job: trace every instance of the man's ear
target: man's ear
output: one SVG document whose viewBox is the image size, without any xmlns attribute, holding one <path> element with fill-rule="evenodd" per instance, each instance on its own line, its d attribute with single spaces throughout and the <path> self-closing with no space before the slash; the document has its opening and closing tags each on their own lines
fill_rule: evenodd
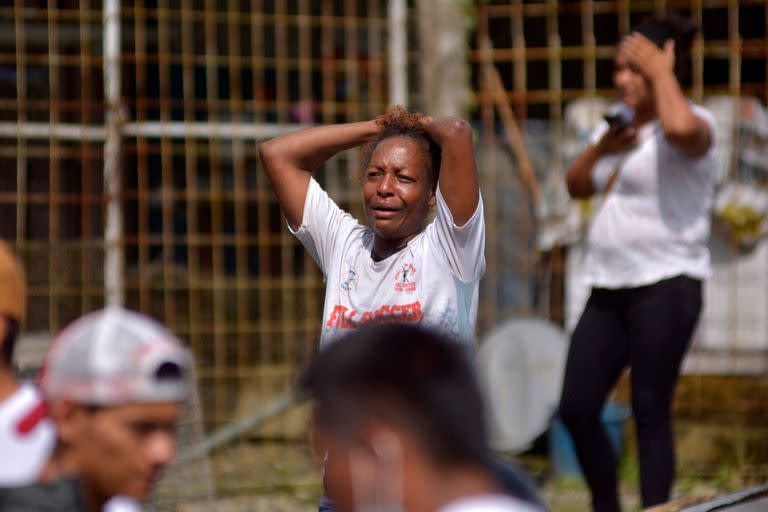
<svg viewBox="0 0 768 512">
<path fill-rule="evenodd" d="M 370 439 L 370 445 L 373 452 L 380 462 L 387 464 L 402 464 L 403 452 L 403 444 L 399 435 L 395 432 L 389 429 L 381 429 L 373 433 Z"/>
<path fill-rule="evenodd" d="M 430 195 L 428 201 L 428 206 L 433 209 L 436 205 L 436 189 L 433 189 L 430 193 Z"/>
<path fill-rule="evenodd" d="M 374 420 L 368 420 L 360 428 L 358 432 L 358 436 L 361 443 L 365 448 L 372 455 L 378 459 L 387 461 L 393 458 L 400 458 L 402 455 L 402 449 L 403 441 L 401 438 L 401 432 L 395 429 L 390 425 Z"/>
<path fill-rule="evenodd" d="M 47 404 L 48 414 L 56 426 L 57 434 L 58 438 L 66 444 L 70 444 L 81 435 L 87 416 L 87 412 L 84 406 L 68 400 L 54 400 Z"/>
</svg>

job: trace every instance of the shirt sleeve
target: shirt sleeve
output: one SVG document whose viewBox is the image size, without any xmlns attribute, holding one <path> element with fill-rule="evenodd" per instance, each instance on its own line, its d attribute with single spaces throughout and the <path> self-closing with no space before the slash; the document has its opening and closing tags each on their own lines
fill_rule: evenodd
<svg viewBox="0 0 768 512">
<path fill-rule="evenodd" d="M 288 223 L 289 229 L 302 243 L 326 276 L 328 266 L 332 260 L 334 251 L 338 241 L 343 238 L 357 225 L 357 221 L 348 213 L 341 209 L 318 184 L 315 179 L 311 177 L 304 205 L 302 224 L 294 231 Z"/>
<path fill-rule="evenodd" d="M 695 104 L 691 104 L 694 115 L 704 120 L 710 128 L 711 136 L 711 143 L 707 155 L 714 155 L 717 151 L 716 147 L 717 145 L 717 128 L 715 119 L 711 112 L 705 108 Z"/>
<path fill-rule="evenodd" d="M 591 177 L 593 186 L 596 192 L 603 192 L 617 168 L 620 162 L 621 158 L 618 153 L 615 155 L 607 155 L 600 158 L 595 164 L 592 169 Z M 596 145 L 607 131 L 610 128 L 607 122 L 601 121 L 590 136 L 589 144 Z"/>
<path fill-rule="evenodd" d="M 435 219 L 426 229 L 426 235 L 430 243 L 444 258 L 453 274 L 464 282 L 478 281 L 483 275 L 485 268 L 485 228 L 482 196 L 479 197 L 478 204 L 475 211 L 466 224 L 460 227 L 455 225 L 450 210 L 445 202 L 438 185 L 436 192 L 437 205 Z"/>
</svg>

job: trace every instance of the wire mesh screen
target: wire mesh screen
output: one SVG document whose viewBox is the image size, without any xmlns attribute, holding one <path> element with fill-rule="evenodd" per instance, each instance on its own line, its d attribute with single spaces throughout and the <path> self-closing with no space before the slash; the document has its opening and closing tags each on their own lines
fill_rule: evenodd
<svg viewBox="0 0 768 512">
<path fill-rule="evenodd" d="M 75 2 L 67 8 L 51 9 L 18 2 L 0 7 L 1 30 L 0 43 L 0 121 L 7 123 L 1 135 L 0 170 L 0 235 L 13 241 L 26 264 L 30 288 L 28 325 L 30 329 L 54 331 L 81 314 L 103 303 L 102 275 L 100 271 L 103 260 L 103 199 L 101 142 L 90 138 L 81 126 L 102 123 L 101 88 L 101 70 L 98 47 L 93 43 L 101 37 L 101 19 L 99 13 Z"/>
<path fill-rule="evenodd" d="M 25 330 L 54 332 L 84 312 L 103 306 L 117 284 L 127 306 L 158 317 L 189 343 L 197 359 L 200 397 L 207 427 L 217 427 L 260 407 L 289 385 L 297 367 L 308 358 L 317 342 L 324 284 L 314 262 L 289 233 L 257 160 L 258 142 L 304 125 L 369 119 L 383 112 L 388 102 L 387 0 L 263 0 L 17 1 L 0 4 L 0 236 L 14 241 L 25 263 L 30 284 L 29 313 Z M 477 153 L 488 228 L 486 277 L 481 286 L 479 335 L 514 314 L 541 314 L 563 322 L 565 250 L 558 246 L 541 249 L 536 237 L 542 225 L 539 199 L 520 176 L 519 161 L 504 136 L 482 68 L 481 39 L 489 38 L 493 46 L 491 60 L 503 84 L 504 95 L 522 129 L 543 199 L 563 186 L 567 105 L 583 97 L 610 96 L 615 40 L 648 12 L 679 9 L 703 25 L 703 37 L 694 44 L 691 77 L 684 85 L 696 102 L 718 93 L 768 100 L 768 8 L 764 1 L 492 1 L 467 5 L 467 15 L 474 19 L 473 32 L 467 35 L 472 81 L 471 119 L 478 131 Z M 352 150 L 330 160 L 316 177 L 341 207 L 359 216 L 360 202 L 356 178 L 358 154 Z M 414 4 L 409 2 L 408 96 L 415 110 L 425 104 L 418 81 L 421 59 Z M 285 417 L 263 435 L 284 438 L 303 434 L 303 417 Z M 250 485 L 238 479 L 253 467 L 229 462 L 223 466 L 232 492 L 245 492 Z M 121 214 L 116 239 L 104 238 L 112 225 L 108 212 L 117 204 Z M 117 282 L 104 265 L 116 251 L 123 262 Z M 193 413 L 189 439 L 201 436 Z M 104 148 L 117 141 L 117 157 Z M 107 92 L 113 82 L 119 85 L 113 98 Z M 112 169 L 119 186 L 113 194 Z"/>
<path fill-rule="evenodd" d="M 384 108 L 382 57 L 385 20 L 381 3 L 359 2 L 161 2 L 152 10 L 142 3 L 123 3 L 122 18 L 125 44 L 123 58 L 123 104 L 139 133 L 126 139 L 123 147 L 126 279 L 127 303 L 162 318 L 190 343 L 200 363 L 199 375 L 207 421 L 218 424 L 230 420 L 237 406 L 239 384 L 247 382 L 278 390 L 287 386 L 295 363 L 305 360 L 317 339 L 323 283 L 313 261 L 287 231 L 274 198 L 258 166 L 257 141 L 278 133 L 273 126 L 354 120 L 374 116 Z M 329 192 L 346 207 L 355 208 L 348 187 L 355 155 L 339 157 L 327 165 L 322 177 Z M 165 123 L 151 134 L 147 122 Z M 247 137 L 232 133 L 241 126 Z M 164 133 L 164 127 L 173 126 L 174 133 Z M 268 126 L 262 134 L 257 126 Z"/>
<path fill-rule="evenodd" d="M 200 399 L 206 424 L 212 428 L 251 412 L 290 386 L 295 368 L 311 354 L 318 336 L 323 282 L 313 261 L 287 230 L 273 195 L 258 164 L 257 145 L 262 140 L 307 124 L 350 121 L 373 117 L 386 108 L 385 53 L 385 1 L 254 1 L 22 2 L 0 6 L 0 116 L 1 160 L 0 183 L 0 235 L 14 241 L 28 271 L 30 299 L 26 330 L 55 332 L 82 313 L 103 306 L 111 291 L 105 280 L 105 255 L 116 248 L 123 263 L 119 281 L 125 305 L 159 318 L 189 343 L 197 359 Z M 358 156 L 353 150 L 331 160 L 317 178 L 342 207 L 359 214 L 359 202 L 354 183 Z M 174 467 L 156 496 L 159 507 L 211 494 L 209 467 Z M 179 430 L 181 449 L 201 440 L 200 404 L 192 404 Z M 111 164 L 104 151 L 112 133 L 118 133 L 117 196 L 113 197 L 104 182 Z M 121 212 L 117 246 L 105 242 L 109 206 L 116 200 Z M 107 47 L 117 45 L 117 68 L 109 69 Z M 117 100 L 104 98 L 110 80 L 119 83 Z M 292 426 L 278 422 L 270 435 L 288 436 Z M 303 416 L 293 420 L 293 432 L 304 432 Z"/>
</svg>

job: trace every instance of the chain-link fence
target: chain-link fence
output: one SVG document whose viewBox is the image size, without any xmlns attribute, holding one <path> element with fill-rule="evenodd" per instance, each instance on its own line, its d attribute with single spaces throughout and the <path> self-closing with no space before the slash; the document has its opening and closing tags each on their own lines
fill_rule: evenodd
<svg viewBox="0 0 768 512">
<path fill-rule="evenodd" d="M 407 81 L 405 100 L 413 107 L 424 106 L 418 67 L 431 56 L 421 52 L 416 5 L 407 4 L 405 34 L 408 51 L 402 70 L 392 68 L 392 3 L 385 0 L 295 0 L 17 1 L 0 6 L 0 235 L 13 241 L 26 264 L 30 286 L 28 331 L 56 332 L 72 319 L 107 302 L 118 302 L 160 318 L 189 343 L 197 358 L 199 387 L 206 425 L 214 428 L 257 409 L 288 387 L 296 369 L 311 355 L 318 337 L 323 283 L 315 264 L 288 231 L 258 163 L 258 142 L 306 124 L 352 121 L 375 117 L 388 105 L 393 73 Z M 540 245 L 539 233 L 548 219 L 541 207 L 562 191 L 562 173 L 567 161 L 568 105 L 581 98 L 610 97 L 613 49 L 617 38 L 645 14 L 666 9 L 682 10 L 703 25 L 703 37 L 694 44 L 689 92 L 696 102 L 716 93 L 768 99 L 767 8 L 763 1 L 491 1 L 468 5 L 467 61 L 471 71 L 470 116 L 479 135 L 477 145 L 488 228 L 486 277 L 482 285 L 479 336 L 512 315 L 539 314 L 564 323 L 568 315 L 565 275 L 567 252 L 561 244 Z M 361 213 L 356 178 L 357 155 L 353 150 L 331 160 L 318 177 L 330 195 L 353 214 Z M 499 103 L 482 68 L 492 62 L 522 131 L 536 182 L 521 174 L 520 155 L 508 141 L 508 127 L 497 120 Z M 282 419 L 263 435 L 283 437 L 302 435 L 301 415 Z M 767 257 L 749 271 L 768 277 Z M 764 309 L 768 313 L 767 291 L 757 291 Z M 490 58 L 481 49 L 487 39 L 493 48 Z M 768 327 L 758 336 L 768 341 Z"/>
</svg>

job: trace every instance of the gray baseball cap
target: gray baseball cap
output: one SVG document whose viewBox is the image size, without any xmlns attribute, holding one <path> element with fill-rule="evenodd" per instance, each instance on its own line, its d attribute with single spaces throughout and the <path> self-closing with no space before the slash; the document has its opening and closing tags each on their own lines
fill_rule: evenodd
<svg viewBox="0 0 768 512">
<path fill-rule="evenodd" d="M 118 307 L 109 307 L 102 310 L 87 314 L 66 327 L 55 339 L 46 357 L 40 379 L 40 386 L 46 399 L 63 398 L 90 405 L 114 405 L 151 402 L 179 402 L 185 400 L 190 392 L 192 368 L 192 357 L 173 334 L 157 322 L 143 315 Z"/>
</svg>

